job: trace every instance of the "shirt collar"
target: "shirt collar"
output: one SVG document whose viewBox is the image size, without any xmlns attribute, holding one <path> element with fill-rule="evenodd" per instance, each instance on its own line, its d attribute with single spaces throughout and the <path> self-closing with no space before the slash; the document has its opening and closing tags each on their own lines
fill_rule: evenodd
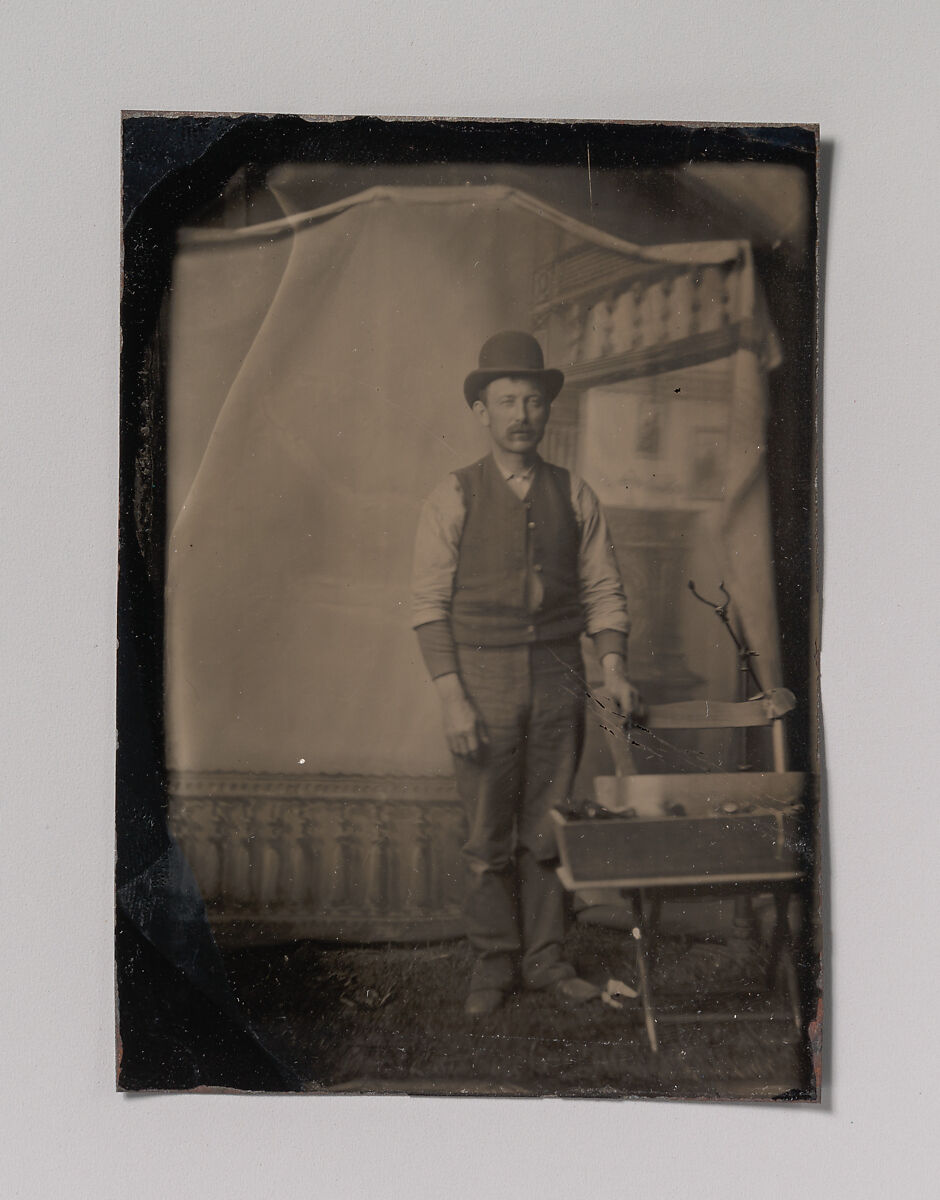
<svg viewBox="0 0 940 1200">
<path fill-rule="evenodd" d="M 512 479 L 516 479 L 525 482 L 531 481 L 534 475 L 539 460 L 537 459 L 530 467 L 523 471 L 506 471 L 499 463 L 495 463 L 495 458 L 494 462 L 502 476 L 507 482 Z"/>
</svg>

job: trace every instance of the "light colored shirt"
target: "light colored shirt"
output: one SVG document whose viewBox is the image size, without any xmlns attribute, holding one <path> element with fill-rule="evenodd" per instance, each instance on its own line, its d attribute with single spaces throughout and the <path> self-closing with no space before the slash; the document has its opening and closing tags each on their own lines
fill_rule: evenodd
<svg viewBox="0 0 940 1200">
<path fill-rule="evenodd" d="M 412 582 L 413 626 L 417 628 L 431 622 L 449 620 L 460 541 L 466 514 L 464 498 L 457 478 L 452 473 L 434 489 L 422 506 L 416 534 Z M 625 596 L 610 534 L 598 500 L 590 486 L 569 471 L 572 507 L 580 533 L 578 564 L 579 584 L 587 634 L 594 636 L 606 630 L 626 637 L 630 627 Z M 496 464 L 503 477 L 521 500 L 528 494 L 537 467 L 537 463 L 524 472 L 508 473 Z M 532 576 L 529 593 L 532 611 L 539 606 L 541 584 L 536 574 Z"/>
</svg>

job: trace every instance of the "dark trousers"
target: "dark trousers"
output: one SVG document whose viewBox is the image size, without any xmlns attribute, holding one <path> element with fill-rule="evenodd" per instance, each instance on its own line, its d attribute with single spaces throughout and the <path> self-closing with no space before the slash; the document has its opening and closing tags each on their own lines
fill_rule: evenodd
<svg viewBox="0 0 940 1200">
<path fill-rule="evenodd" d="M 580 757 L 584 733 L 585 684 L 579 641 L 567 640 L 550 644 L 493 648 L 457 647 L 463 687 L 485 723 L 490 742 L 478 763 L 454 758 L 458 789 L 466 810 L 469 833 L 462 853 L 470 872 L 465 910 L 467 934 L 477 956 L 470 989 L 513 987 L 520 967 L 523 984 L 538 989 L 575 974 L 562 955 L 566 923 L 565 893 L 555 873 L 556 845 L 549 811 L 568 800 Z"/>
</svg>

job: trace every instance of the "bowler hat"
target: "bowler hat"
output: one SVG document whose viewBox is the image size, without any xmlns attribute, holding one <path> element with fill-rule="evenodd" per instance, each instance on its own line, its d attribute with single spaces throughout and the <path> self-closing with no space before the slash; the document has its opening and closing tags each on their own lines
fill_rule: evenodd
<svg viewBox="0 0 940 1200">
<path fill-rule="evenodd" d="M 481 389 L 494 380 L 507 377 L 536 377 L 545 389 L 546 397 L 549 401 L 554 400 L 564 383 L 564 375 L 559 369 L 545 368 L 542 350 L 538 341 L 529 333 L 514 331 L 503 331 L 492 336 L 484 343 L 479 355 L 478 369 L 469 374 L 464 383 L 464 393 L 468 404 L 472 407 L 479 397 Z"/>
</svg>

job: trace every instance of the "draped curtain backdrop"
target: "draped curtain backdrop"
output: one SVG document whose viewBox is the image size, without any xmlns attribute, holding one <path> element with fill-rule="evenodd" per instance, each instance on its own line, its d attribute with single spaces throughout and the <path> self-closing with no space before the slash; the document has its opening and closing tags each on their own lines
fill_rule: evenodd
<svg viewBox="0 0 940 1200">
<path fill-rule="evenodd" d="M 325 208 L 242 229 L 189 229 L 181 233 L 173 284 L 169 346 L 169 513 L 167 617 L 168 764 L 175 770 L 427 776 L 450 775 L 436 703 L 410 625 L 408 582 L 415 525 L 421 499 L 447 472 L 485 453 L 483 433 L 462 399 L 461 384 L 484 339 L 499 328 L 533 328 L 533 280 L 545 264 L 590 246 L 637 264 L 716 264 L 737 258 L 739 280 L 731 315 L 742 336 L 718 368 L 727 406 L 723 494 L 700 511 L 697 563 L 704 589 L 725 578 L 768 687 L 780 682 L 764 457 L 766 412 L 765 371 L 775 363 L 774 335 L 764 319 L 746 242 L 637 247 L 574 221 L 523 193 L 503 187 L 443 188 L 376 188 Z M 707 634 L 688 648 L 703 682 L 728 694 L 735 676 L 720 631 L 686 606 L 688 628 Z M 587 394 L 579 466 L 609 505 L 613 485 L 591 453 L 591 422 L 604 397 Z"/>
</svg>

